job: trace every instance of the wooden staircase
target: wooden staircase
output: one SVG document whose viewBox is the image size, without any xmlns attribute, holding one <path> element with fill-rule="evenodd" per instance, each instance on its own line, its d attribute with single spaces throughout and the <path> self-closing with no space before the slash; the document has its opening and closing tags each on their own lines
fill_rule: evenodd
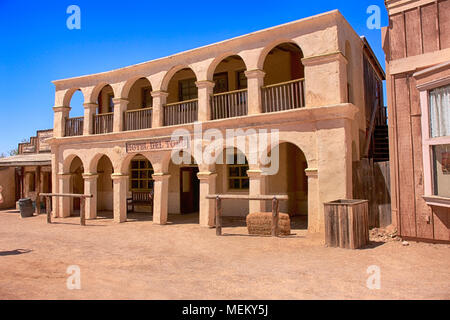
<svg viewBox="0 0 450 320">
<path fill-rule="evenodd" d="M 378 162 L 389 161 L 389 146 L 388 125 L 377 125 L 375 128 L 372 140 L 372 157 L 374 162 Z"/>
</svg>

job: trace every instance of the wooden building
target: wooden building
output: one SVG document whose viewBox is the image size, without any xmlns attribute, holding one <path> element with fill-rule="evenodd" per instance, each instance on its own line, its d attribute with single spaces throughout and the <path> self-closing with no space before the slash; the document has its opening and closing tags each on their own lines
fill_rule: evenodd
<svg viewBox="0 0 450 320">
<path fill-rule="evenodd" d="M 38 130 L 36 137 L 31 137 L 29 142 L 18 144 L 18 154 L 14 156 L 4 158 L 0 158 L 0 184 L 3 188 L 4 203 L 0 204 L 0 209 L 5 209 L 15 207 L 18 200 L 22 198 L 29 198 L 38 205 L 42 202 L 37 197 L 38 193 L 47 192 L 51 192 L 52 188 L 51 169 L 51 152 L 50 147 L 45 141 L 53 136 L 53 130 Z"/>
<path fill-rule="evenodd" d="M 390 148 L 392 215 L 401 236 L 407 238 L 437 241 L 450 241 L 450 72 L 450 0 L 387 0 L 386 5 L 389 16 L 389 26 L 382 30 L 383 48 L 386 54 L 387 88 Z"/>
</svg>

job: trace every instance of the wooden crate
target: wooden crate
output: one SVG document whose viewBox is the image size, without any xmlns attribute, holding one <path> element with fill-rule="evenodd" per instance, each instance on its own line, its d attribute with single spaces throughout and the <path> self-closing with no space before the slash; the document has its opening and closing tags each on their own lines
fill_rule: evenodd
<svg viewBox="0 0 450 320">
<path fill-rule="evenodd" d="M 330 202 L 324 204 L 325 220 L 325 237 L 326 245 L 333 247 L 337 247 L 353 249 L 361 248 L 369 243 L 368 200 L 338 200 Z"/>
</svg>

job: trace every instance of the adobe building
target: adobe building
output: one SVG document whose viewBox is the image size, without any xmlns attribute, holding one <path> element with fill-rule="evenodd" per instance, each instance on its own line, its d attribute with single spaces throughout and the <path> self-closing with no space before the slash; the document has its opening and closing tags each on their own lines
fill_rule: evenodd
<svg viewBox="0 0 450 320">
<path fill-rule="evenodd" d="M 281 211 L 307 218 L 309 232 L 324 231 L 323 203 L 331 200 L 352 198 L 352 163 L 361 159 L 373 106 L 382 105 L 381 95 L 384 73 L 367 42 L 355 32 L 339 11 L 332 11 L 159 59 L 106 72 L 55 81 L 54 137 L 48 141 L 51 146 L 53 192 L 94 194 L 94 198 L 86 200 L 86 216 L 94 220 L 100 212 L 112 210 L 115 222 L 125 222 L 127 218 L 127 201 L 132 195 L 153 194 L 153 209 L 142 206 L 136 210 L 153 211 L 153 223 L 166 225 L 169 214 L 198 213 L 200 226 L 214 226 L 214 201 L 204 198 L 209 194 L 289 194 L 289 201 L 282 205 Z M 279 170 L 273 175 L 265 175 L 267 163 L 247 161 L 254 156 L 249 147 L 260 129 L 268 129 L 268 138 L 278 133 L 279 141 L 266 147 L 267 154 L 279 149 Z M 225 148 L 216 154 L 217 158 L 245 158 L 239 163 L 206 163 L 199 157 L 211 141 L 193 131 L 201 124 L 203 133 L 212 128 L 222 134 L 226 146 L 240 138 L 245 142 L 244 147 Z M 244 216 L 250 212 L 266 211 L 271 204 L 254 201 L 224 201 L 223 213 L 229 216 Z M 185 132 L 192 139 L 182 154 L 193 161 L 188 164 L 176 164 L 171 156 L 174 150 L 171 138 L 177 132 Z M 53 214 L 58 217 L 69 217 L 78 207 L 70 198 L 54 198 Z M 78 89 L 84 95 L 84 117 L 71 118 L 71 98 Z M 237 137 L 226 137 L 226 129 L 242 129 Z"/>
<path fill-rule="evenodd" d="M 37 135 L 30 138 L 30 142 L 18 144 L 18 154 L 10 157 L 0 158 L 0 184 L 3 188 L 3 193 L 4 203 L 0 204 L 0 209 L 7 209 L 15 207 L 18 200 L 24 198 L 29 198 L 39 206 L 43 205 L 41 199 L 37 197 L 37 193 L 48 193 L 52 191 L 51 152 L 50 145 L 46 143 L 46 140 L 52 138 L 53 134 L 53 130 L 37 130 Z"/>
<path fill-rule="evenodd" d="M 383 46 L 386 56 L 390 149 L 391 177 L 392 217 L 397 226 L 400 235 L 405 238 L 438 241 L 450 241 L 450 0 L 419 0 L 399 1 L 387 0 L 386 5 L 389 16 L 389 27 L 383 28 Z"/>
</svg>

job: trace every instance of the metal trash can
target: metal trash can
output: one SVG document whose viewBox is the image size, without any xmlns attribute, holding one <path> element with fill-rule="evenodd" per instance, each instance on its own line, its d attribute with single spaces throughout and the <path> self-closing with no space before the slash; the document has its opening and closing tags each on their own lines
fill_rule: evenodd
<svg viewBox="0 0 450 320">
<path fill-rule="evenodd" d="M 31 217 L 33 216 L 34 212 L 33 204 L 31 199 L 27 198 L 23 199 L 18 200 L 20 212 L 22 218 Z"/>
</svg>

